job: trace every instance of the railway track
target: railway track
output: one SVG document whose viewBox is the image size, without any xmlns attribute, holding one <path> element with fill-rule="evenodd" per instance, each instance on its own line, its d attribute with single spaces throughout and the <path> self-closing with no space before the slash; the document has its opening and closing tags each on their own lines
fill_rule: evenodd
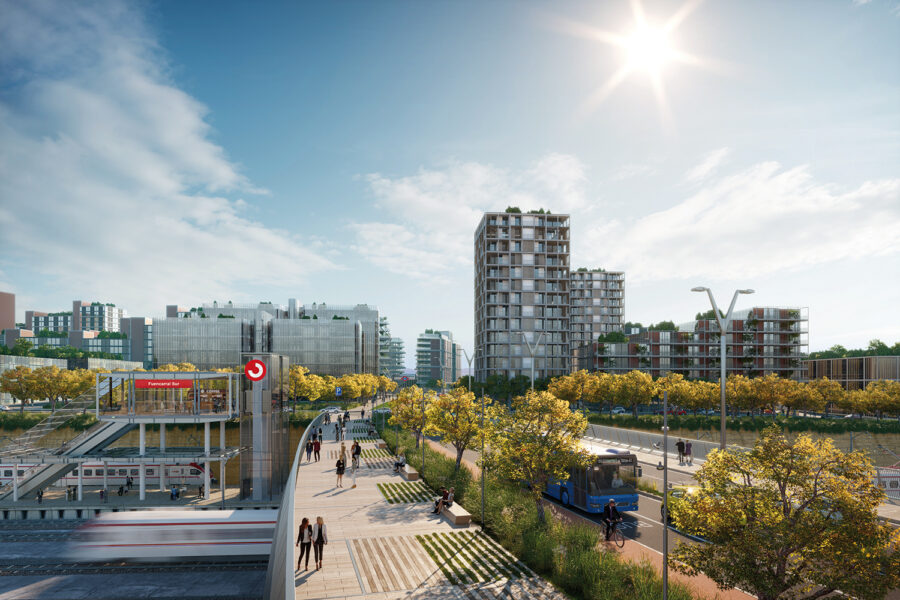
<svg viewBox="0 0 900 600">
<path fill-rule="evenodd" d="M 249 571 L 266 570 L 268 561 L 197 562 L 137 563 L 118 562 L 98 563 L 80 563 L 53 561 L 39 563 L 14 560 L 0 564 L 0 576 L 47 575 L 98 574 L 197 572 L 226 571 Z"/>
</svg>

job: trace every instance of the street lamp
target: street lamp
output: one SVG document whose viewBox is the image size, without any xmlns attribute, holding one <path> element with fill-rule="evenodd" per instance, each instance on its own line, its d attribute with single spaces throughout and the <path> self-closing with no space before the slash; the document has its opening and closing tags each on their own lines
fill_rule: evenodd
<svg viewBox="0 0 900 600">
<path fill-rule="evenodd" d="M 545 332 L 541 332 L 533 348 L 524 332 L 520 332 L 529 350 L 531 358 L 531 390 L 534 391 L 534 370 L 535 360 L 534 353 L 537 348 L 540 344 Z"/>
<path fill-rule="evenodd" d="M 736 289 L 727 313 L 723 317 L 720 313 L 715 300 L 711 291 L 708 287 L 697 286 L 690 290 L 694 292 L 706 292 L 712 305 L 714 315 L 719 326 L 720 334 L 720 389 L 721 417 L 720 424 L 721 432 L 720 449 L 726 450 L 726 344 L 728 328 L 730 324 L 733 311 L 739 294 L 753 294 L 755 290 L 749 289 Z"/>
<path fill-rule="evenodd" d="M 481 456 L 482 460 L 481 471 L 481 526 L 485 527 L 485 484 L 484 445 L 484 421 L 485 405 L 484 388 L 482 388 L 481 401 Z M 471 394 L 472 370 L 472 363 L 477 354 L 475 354 L 470 358 L 467 352 L 463 348 L 463 352 L 468 364 L 469 369 L 468 382 L 468 390 Z"/>
</svg>

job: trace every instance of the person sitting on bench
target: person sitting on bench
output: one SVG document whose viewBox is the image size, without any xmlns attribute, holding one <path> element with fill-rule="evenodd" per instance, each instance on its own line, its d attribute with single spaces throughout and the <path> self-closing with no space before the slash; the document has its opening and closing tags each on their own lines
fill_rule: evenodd
<svg viewBox="0 0 900 600">
<path fill-rule="evenodd" d="M 406 460 L 401 448 L 398 452 L 394 464 L 394 472 L 397 473 L 406 465 Z"/>
</svg>

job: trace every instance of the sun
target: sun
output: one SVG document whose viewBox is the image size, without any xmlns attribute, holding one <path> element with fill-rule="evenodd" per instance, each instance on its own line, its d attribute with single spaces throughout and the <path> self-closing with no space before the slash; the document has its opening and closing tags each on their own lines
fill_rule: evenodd
<svg viewBox="0 0 900 600">
<path fill-rule="evenodd" d="M 710 68 L 718 61 L 693 55 L 680 48 L 673 39 L 676 30 L 692 11 L 693 12 L 704 0 L 687 0 L 666 20 L 654 21 L 647 18 L 641 0 L 630 0 L 634 21 L 630 31 L 615 32 L 598 29 L 584 23 L 557 18 L 553 20 L 555 27 L 565 33 L 603 43 L 623 52 L 624 61 L 584 102 L 578 113 L 585 115 L 592 112 L 624 81 L 637 75 L 645 75 L 656 98 L 661 117 L 665 124 L 669 119 L 663 73 L 679 63 L 696 67 Z"/>
<path fill-rule="evenodd" d="M 628 54 L 628 63 L 632 68 L 645 70 L 649 72 L 657 72 L 667 63 L 674 58 L 674 50 L 670 47 L 667 34 L 665 30 L 644 25 L 638 28 L 622 42 Z"/>
</svg>

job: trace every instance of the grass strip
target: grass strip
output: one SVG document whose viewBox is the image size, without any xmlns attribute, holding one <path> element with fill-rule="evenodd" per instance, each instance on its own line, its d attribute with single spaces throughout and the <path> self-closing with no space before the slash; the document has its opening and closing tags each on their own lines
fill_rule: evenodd
<svg viewBox="0 0 900 600">
<path fill-rule="evenodd" d="M 486 552 L 491 554 L 499 562 L 518 577 L 525 577 L 533 575 L 519 560 L 489 536 L 482 531 L 478 535 L 482 545 Z"/>
<path fill-rule="evenodd" d="M 489 564 L 476 552 L 471 543 L 473 538 L 465 533 L 459 532 L 454 536 L 458 542 L 461 549 L 469 558 L 470 565 L 475 569 L 482 573 L 484 582 L 495 581 L 501 576 L 493 566 Z"/>
<path fill-rule="evenodd" d="M 514 578 L 518 575 L 512 571 L 504 561 L 499 560 L 497 556 L 490 549 L 485 547 L 481 538 L 477 533 L 472 532 L 470 537 L 469 542 L 473 549 L 478 552 L 481 559 L 489 563 L 491 567 L 495 572 L 499 572 L 501 576 L 510 579 Z"/>
<path fill-rule="evenodd" d="M 434 561 L 451 584 L 456 585 L 460 584 L 459 574 L 453 565 L 448 562 L 444 552 L 433 543 L 431 539 L 432 533 L 423 535 L 417 535 L 416 538 L 422 545 Z"/>
<path fill-rule="evenodd" d="M 478 579 L 471 570 L 469 565 L 465 564 L 457 550 L 451 545 L 450 534 L 440 534 L 436 534 L 436 542 L 442 546 L 446 551 L 451 560 L 451 564 L 457 564 L 459 570 L 463 572 L 468 579 L 465 583 L 477 583 Z"/>
</svg>

